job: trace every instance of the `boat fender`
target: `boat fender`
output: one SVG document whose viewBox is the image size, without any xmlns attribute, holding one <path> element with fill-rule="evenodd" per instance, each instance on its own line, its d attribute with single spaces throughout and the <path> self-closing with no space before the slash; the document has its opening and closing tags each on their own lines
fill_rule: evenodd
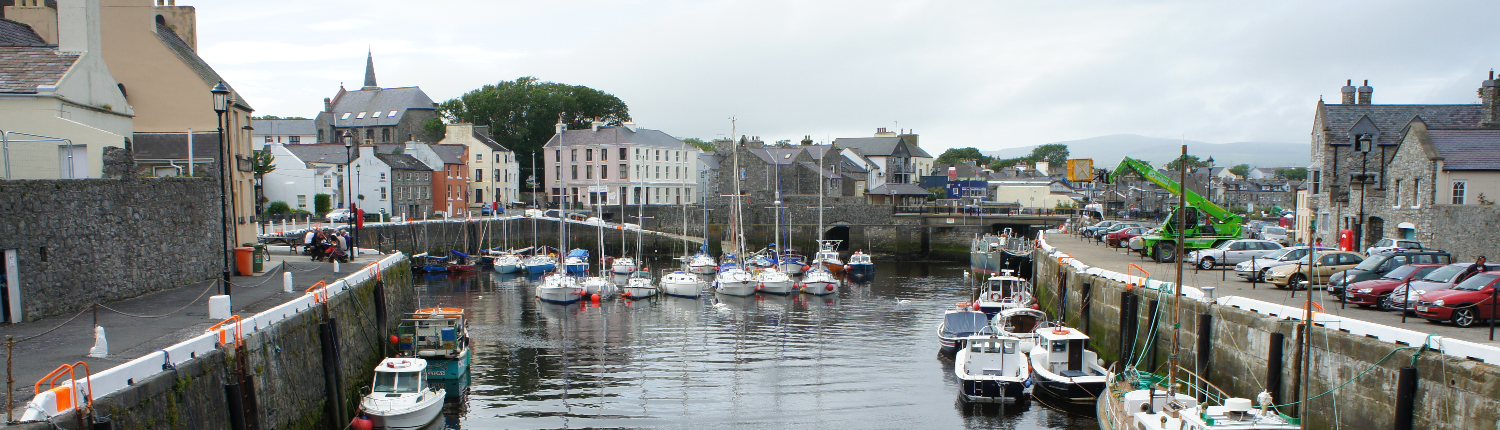
<svg viewBox="0 0 1500 430">
<path fill-rule="evenodd" d="M 390 343 L 394 345 L 399 343 L 399 337 L 396 335 L 391 335 L 390 338 Z"/>
<path fill-rule="evenodd" d="M 373 430 L 373 422 L 368 418 L 364 416 L 360 416 L 352 420 L 349 427 L 354 430 Z"/>
<path fill-rule="evenodd" d="M 631 297 L 632 296 L 632 292 L 630 291 L 625 291 L 623 294 L 623 296 L 627 297 Z"/>
<path fill-rule="evenodd" d="M 829 291 L 834 291 L 834 287 L 831 283 L 826 286 L 826 290 Z"/>
<path fill-rule="evenodd" d="M 980 311 L 980 306 L 978 302 L 974 302 L 972 306 L 974 310 L 978 311 L 979 309 Z"/>
<path fill-rule="evenodd" d="M 763 289 L 764 285 L 763 282 L 762 284 L 758 284 L 756 287 L 756 291 L 760 291 Z"/>
<path fill-rule="evenodd" d="M 590 298 L 593 303 L 598 304 L 600 300 L 600 295 L 598 294 L 592 294 Z"/>
</svg>

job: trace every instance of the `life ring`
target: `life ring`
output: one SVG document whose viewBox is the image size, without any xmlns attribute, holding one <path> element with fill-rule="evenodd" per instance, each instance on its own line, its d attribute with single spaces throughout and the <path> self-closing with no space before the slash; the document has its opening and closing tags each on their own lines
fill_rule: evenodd
<svg viewBox="0 0 1500 430">
<path fill-rule="evenodd" d="M 989 296 L 991 301 L 1000 301 L 1001 299 L 1000 294 L 998 293 L 990 293 Z"/>
</svg>

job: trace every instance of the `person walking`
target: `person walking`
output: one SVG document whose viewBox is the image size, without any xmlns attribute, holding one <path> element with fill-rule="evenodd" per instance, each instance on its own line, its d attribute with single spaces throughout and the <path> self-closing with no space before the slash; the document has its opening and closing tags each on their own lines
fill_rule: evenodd
<svg viewBox="0 0 1500 430">
<path fill-rule="evenodd" d="M 1321 237 L 1318 237 L 1315 242 L 1314 246 L 1318 248 L 1324 247 L 1323 240 Z"/>
<path fill-rule="evenodd" d="M 1461 282 L 1466 279 L 1475 274 L 1485 272 L 1487 271 L 1487 267 L 1486 263 L 1487 261 L 1486 257 L 1481 255 L 1477 257 L 1475 262 L 1468 267 L 1456 278 Z"/>
</svg>

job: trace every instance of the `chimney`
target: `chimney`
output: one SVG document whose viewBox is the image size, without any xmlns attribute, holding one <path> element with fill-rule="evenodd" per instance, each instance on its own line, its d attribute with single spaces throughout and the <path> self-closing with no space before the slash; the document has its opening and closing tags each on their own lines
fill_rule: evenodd
<svg viewBox="0 0 1500 430">
<path fill-rule="evenodd" d="M 566 124 L 560 121 L 559 122 L 555 124 L 555 133 L 559 135 L 563 134 L 566 129 Z"/>
<path fill-rule="evenodd" d="M 637 124 L 632 120 L 628 120 L 622 124 L 627 129 L 632 132 L 637 132 Z"/>
<path fill-rule="evenodd" d="M 100 28 L 100 11 L 99 0 L 60 0 L 58 4 L 58 36 L 59 50 L 66 52 L 87 52 L 102 56 Z"/>
<path fill-rule="evenodd" d="M 591 131 L 597 132 L 599 128 L 604 126 L 607 124 L 604 122 L 596 119 L 591 121 Z"/>
<path fill-rule="evenodd" d="M 324 112 L 329 112 L 329 113 L 333 112 L 333 111 L 330 98 L 324 98 L 323 103 L 324 101 Z"/>
<path fill-rule="evenodd" d="M 1483 82 L 1479 92 L 1481 100 L 1481 115 L 1480 126 L 1485 127 L 1500 127 L 1500 86 L 1498 86 L 1492 69 L 1489 78 Z"/>
<path fill-rule="evenodd" d="M 450 123 L 446 125 L 446 136 L 453 138 L 460 138 L 467 139 L 472 137 L 474 132 L 472 123 Z"/>
<path fill-rule="evenodd" d="M 1365 80 L 1363 85 L 1358 88 L 1358 104 L 1365 105 L 1371 104 L 1371 96 L 1374 89 L 1368 85 L 1368 80 Z"/>
<path fill-rule="evenodd" d="M 896 136 L 896 133 L 890 132 L 884 127 L 881 127 L 876 130 L 875 137 L 892 137 Z"/>
<path fill-rule="evenodd" d="M 1341 88 L 1341 92 L 1342 96 L 1341 103 L 1345 105 L 1351 105 L 1355 104 L 1356 96 L 1356 88 L 1352 84 L 1352 79 L 1346 81 L 1346 86 Z"/>
</svg>

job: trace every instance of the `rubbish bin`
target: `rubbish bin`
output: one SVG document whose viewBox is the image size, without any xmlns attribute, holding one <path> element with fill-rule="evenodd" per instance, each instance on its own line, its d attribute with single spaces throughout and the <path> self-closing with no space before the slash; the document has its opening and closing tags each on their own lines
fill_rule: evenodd
<svg viewBox="0 0 1500 430">
<path fill-rule="evenodd" d="M 263 271 L 266 258 L 268 254 L 265 249 L 265 244 L 255 244 L 254 246 L 253 259 L 253 269 L 255 272 L 259 272 Z"/>
<path fill-rule="evenodd" d="M 234 248 L 236 259 L 236 266 L 239 272 L 240 276 L 253 276 L 252 255 L 255 249 L 251 247 L 237 247 Z"/>
</svg>

